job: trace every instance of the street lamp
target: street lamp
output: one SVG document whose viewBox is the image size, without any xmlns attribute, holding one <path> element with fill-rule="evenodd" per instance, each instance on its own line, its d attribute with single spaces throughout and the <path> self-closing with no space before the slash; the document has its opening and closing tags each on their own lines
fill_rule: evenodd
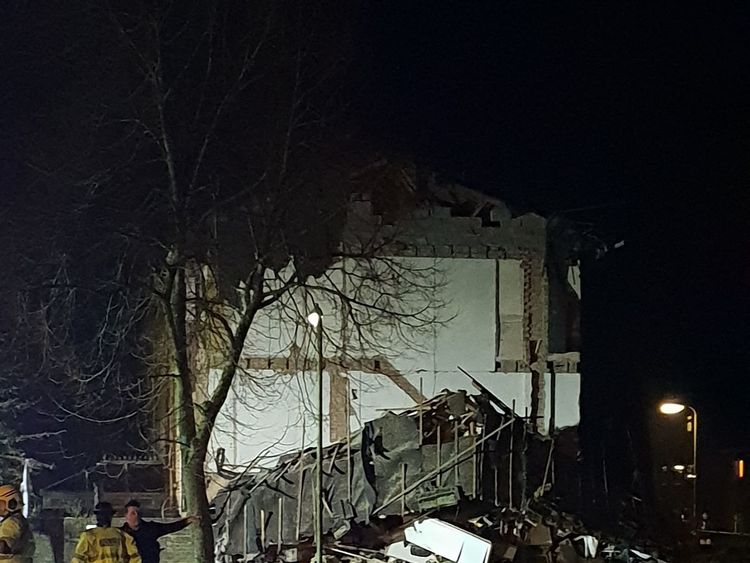
<svg viewBox="0 0 750 563">
<path fill-rule="evenodd" d="M 314 531 L 317 563 L 323 563 L 322 548 L 323 527 L 322 520 L 322 498 L 323 430 L 323 323 L 322 312 L 316 303 L 313 311 L 307 316 L 307 320 L 316 332 L 317 352 L 318 358 L 317 365 L 318 369 L 317 386 L 317 423 L 318 429 L 316 453 L 316 474 L 315 519 L 316 526 Z"/>
<path fill-rule="evenodd" d="M 692 510 L 693 520 L 696 521 L 697 515 L 697 443 L 698 421 L 698 415 L 696 409 L 677 400 L 669 399 L 661 402 L 658 408 L 659 412 L 665 415 L 670 416 L 678 414 L 687 409 L 692 413 L 692 425 L 689 429 L 692 433 L 693 458 L 692 467 L 692 471 L 685 476 L 692 481 Z"/>
<path fill-rule="evenodd" d="M 316 311 L 314 311 L 308 315 L 307 318 L 308 323 L 314 328 L 317 328 L 322 318 L 322 316 Z"/>
<path fill-rule="evenodd" d="M 668 415 L 672 415 L 677 414 L 681 412 L 685 409 L 685 405 L 677 402 L 669 401 L 663 401 L 659 406 L 659 411 L 663 414 Z"/>
</svg>

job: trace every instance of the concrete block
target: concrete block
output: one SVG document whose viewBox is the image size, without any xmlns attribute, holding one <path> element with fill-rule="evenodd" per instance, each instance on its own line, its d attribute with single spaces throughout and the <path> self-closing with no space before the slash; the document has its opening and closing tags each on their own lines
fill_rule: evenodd
<svg viewBox="0 0 750 563">
<path fill-rule="evenodd" d="M 427 244 L 418 246 L 417 251 L 417 256 L 424 257 L 435 257 L 435 247 L 431 245 L 425 245 Z"/>
<path fill-rule="evenodd" d="M 500 247 L 495 247 L 489 246 L 491 247 L 487 247 L 487 257 L 493 259 L 504 259 L 507 254 L 504 248 Z"/>
<path fill-rule="evenodd" d="M 480 246 L 476 245 L 470 247 L 470 256 L 473 258 L 487 258 L 487 252 L 488 250 L 486 246 Z"/>
<path fill-rule="evenodd" d="M 452 256 L 452 249 L 451 245 L 436 245 L 434 248 L 436 257 L 445 258 Z"/>
<path fill-rule="evenodd" d="M 466 258 L 470 257 L 470 247 L 467 245 L 453 245 L 453 256 L 457 258 Z"/>
</svg>

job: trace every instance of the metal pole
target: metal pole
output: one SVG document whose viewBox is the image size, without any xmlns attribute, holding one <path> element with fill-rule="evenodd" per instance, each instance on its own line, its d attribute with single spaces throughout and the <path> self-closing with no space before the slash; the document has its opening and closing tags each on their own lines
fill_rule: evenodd
<svg viewBox="0 0 750 563">
<path fill-rule="evenodd" d="M 303 457 L 304 456 L 300 455 L 300 464 L 299 479 L 297 499 L 296 516 L 296 527 L 295 540 L 299 542 L 301 528 L 302 508 L 302 496 L 304 493 L 304 476 Z"/>
<path fill-rule="evenodd" d="M 301 508 L 304 480 L 304 460 L 306 431 L 306 422 L 303 414 L 301 418 L 302 426 L 301 447 L 299 457 L 299 481 L 297 501 L 296 520 L 296 530 L 295 541 L 298 541 L 300 536 L 301 514 Z"/>
<path fill-rule="evenodd" d="M 550 396 L 550 416 L 548 433 L 553 436 L 556 426 L 556 373 L 553 360 L 547 363 L 550 375 L 551 398 Z"/>
<path fill-rule="evenodd" d="M 265 510 L 261 509 L 260 515 L 261 539 L 261 544 L 264 551 L 266 547 L 266 519 Z"/>
<path fill-rule="evenodd" d="M 314 508 L 316 507 L 316 499 L 320 498 L 316 490 L 315 477 L 313 474 L 312 478 L 313 484 L 310 488 L 310 500 Z M 314 509 L 313 522 L 313 530 L 314 540 L 317 536 L 318 524 L 318 514 Z"/>
<path fill-rule="evenodd" d="M 688 406 L 693 415 L 692 433 L 693 435 L 693 474 L 694 476 L 692 486 L 692 508 L 693 520 L 697 525 L 697 483 L 698 479 L 697 456 L 697 446 L 698 424 L 698 415 L 696 409 L 691 406 Z"/>
<path fill-rule="evenodd" d="M 494 476 L 494 502 L 495 506 L 499 506 L 498 489 L 498 469 L 496 464 L 494 464 L 493 474 Z"/>
<path fill-rule="evenodd" d="M 477 450 L 477 444 L 483 443 L 483 439 L 486 434 L 486 424 L 483 423 L 481 429 L 480 438 L 474 440 L 473 451 L 475 456 L 478 460 L 477 485 L 479 492 L 479 498 L 484 500 L 485 494 L 484 480 L 485 472 L 485 450 L 484 446 Z"/>
<path fill-rule="evenodd" d="M 515 414 L 516 402 L 514 398 L 512 404 L 513 414 L 512 416 L 510 430 L 509 457 L 508 493 L 508 499 L 509 507 L 513 509 L 513 485 L 514 481 L 513 468 L 514 443 L 515 421 Z"/>
<path fill-rule="evenodd" d="M 423 379 L 420 375 L 419 384 L 419 397 L 420 401 L 418 406 L 419 418 L 419 444 L 421 448 L 423 441 L 423 434 L 424 430 L 423 425 L 423 413 L 422 404 L 424 395 L 423 394 Z"/>
<path fill-rule="evenodd" d="M 350 381 L 349 374 L 347 374 L 346 385 L 346 401 L 345 405 L 346 417 L 346 446 L 347 468 L 347 500 L 351 505 L 352 493 L 352 477 L 351 475 L 352 471 L 351 448 L 351 428 L 350 424 L 351 412 L 350 414 L 351 406 L 350 402 L 351 400 Z"/>
<path fill-rule="evenodd" d="M 472 433 L 471 437 L 472 443 L 472 498 L 476 500 L 477 498 L 477 482 L 478 478 L 477 471 L 477 457 L 478 455 L 476 449 L 476 436 Z"/>
<path fill-rule="evenodd" d="M 441 447 L 442 449 L 441 438 L 441 428 L 438 420 L 438 422 L 436 429 L 436 465 L 439 469 L 442 464 Z M 437 475 L 437 485 L 438 487 L 442 486 L 442 471 L 439 471 Z"/>
<path fill-rule="evenodd" d="M 244 503 L 242 508 L 243 514 L 243 555 L 246 555 L 251 552 L 250 543 L 248 537 L 248 500 L 246 499 Z M 256 533 L 252 543 L 256 543 L 257 533 Z M 228 497 L 228 499 L 231 499 L 231 493 Z"/>
<path fill-rule="evenodd" d="M 455 463 L 454 468 L 454 486 L 458 488 L 460 479 L 459 468 L 459 430 L 458 423 L 456 420 L 454 423 L 454 459 Z"/>
<path fill-rule="evenodd" d="M 280 557 L 283 541 L 283 497 L 280 496 L 278 500 L 277 533 L 277 553 Z"/>
<path fill-rule="evenodd" d="M 402 463 L 401 466 L 401 517 L 403 518 L 405 514 L 406 510 L 406 495 L 405 491 L 406 487 L 406 464 Z"/>
<path fill-rule="evenodd" d="M 522 432 L 521 457 L 520 456 L 521 472 L 521 482 L 520 489 L 521 493 L 520 506 L 524 511 L 527 507 L 527 490 L 526 492 L 528 478 L 527 471 L 527 453 L 528 439 L 527 437 L 529 420 L 529 411 L 528 407 L 525 407 L 524 412 L 524 422 Z"/>
<path fill-rule="evenodd" d="M 323 320 L 321 312 L 316 305 L 316 311 L 319 316 L 319 320 L 317 328 L 318 375 L 317 388 L 317 421 L 318 429 L 316 454 L 316 484 L 315 509 L 317 525 L 315 531 L 316 559 L 317 563 L 323 563 L 322 553 L 323 521 L 322 505 L 323 469 L 323 434 L 324 430 L 323 423 Z"/>
</svg>

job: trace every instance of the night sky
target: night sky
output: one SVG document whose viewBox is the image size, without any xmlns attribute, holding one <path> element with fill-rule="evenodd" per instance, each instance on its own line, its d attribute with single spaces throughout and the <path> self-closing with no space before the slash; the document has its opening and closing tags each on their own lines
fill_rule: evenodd
<svg viewBox="0 0 750 563">
<path fill-rule="evenodd" d="M 550 213 L 564 212 L 569 218 L 593 225 L 609 243 L 624 239 L 627 244 L 589 267 L 584 282 L 584 364 L 590 393 L 600 394 L 599 403 L 645 415 L 661 394 L 680 393 L 704 415 L 701 439 L 706 448 L 750 443 L 748 400 L 750 389 L 746 338 L 750 316 L 750 238 L 747 230 L 750 129 L 749 7 L 726 3 L 698 8 L 684 5 L 640 7 L 619 2 L 593 3 L 464 2 L 399 5 L 393 2 L 372 4 L 365 26 L 372 40 L 372 71 L 379 85 L 366 99 L 362 112 L 390 146 L 400 145 L 455 178 L 519 206 Z"/>
</svg>

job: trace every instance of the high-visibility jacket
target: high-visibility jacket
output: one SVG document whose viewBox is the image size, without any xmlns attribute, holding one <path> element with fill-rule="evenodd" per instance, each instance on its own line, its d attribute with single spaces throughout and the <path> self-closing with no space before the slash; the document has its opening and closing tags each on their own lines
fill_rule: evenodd
<svg viewBox="0 0 750 563">
<path fill-rule="evenodd" d="M 141 558 L 137 550 L 134 540 L 127 534 L 116 528 L 106 527 L 97 527 L 83 532 L 79 538 L 71 563 L 141 563 Z"/>
<path fill-rule="evenodd" d="M 0 563 L 32 563 L 35 547 L 33 535 L 27 520 L 21 513 L 11 513 L 0 521 L 0 540 L 9 548 L 9 553 L 4 553 L 0 554 Z"/>
</svg>

